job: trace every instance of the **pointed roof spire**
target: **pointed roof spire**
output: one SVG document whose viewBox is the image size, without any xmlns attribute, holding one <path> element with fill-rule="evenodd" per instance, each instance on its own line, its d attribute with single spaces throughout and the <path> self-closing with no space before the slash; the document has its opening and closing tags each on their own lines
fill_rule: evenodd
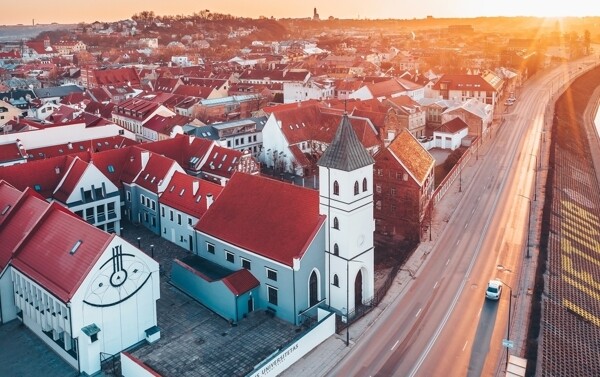
<svg viewBox="0 0 600 377">
<path fill-rule="evenodd" d="M 344 114 L 331 143 L 325 151 L 317 163 L 318 166 L 333 168 L 338 170 L 347 171 L 352 171 L 370 165 L 374 164 L 374 160 L 367 150 L 362 145 L 352 127 L 347 114 Z"/>
</svg>

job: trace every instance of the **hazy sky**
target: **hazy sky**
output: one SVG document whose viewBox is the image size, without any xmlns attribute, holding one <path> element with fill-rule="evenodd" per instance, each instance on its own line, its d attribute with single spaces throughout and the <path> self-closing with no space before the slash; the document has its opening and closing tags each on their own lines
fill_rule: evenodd
<svg viewBox="0 0 600 377">
<path fill-rule="evenodd" d="M 316 6 L 321 18 L 332 16 L 339 18 L 397 18 L 401 19 L 420 18 L 430 15 L 440 18 L 452 17 L 503 16 L 516 16 L 521 15 L 547 17 L 574 16 L 600 16 L 600 2 L 593 0 L 404 0 L 324 0 L 319 1 L 293 0 L 101 0 L 29 0 L 24 3 L 12 0 L 2 0 L 3 4 L 0 14 L 0 24 L 12 25 L 21 23 L 30 25 L 34 18 L 36 23 L 69 23 L 101 21 L 114 21 L 129 18 L 134 14 L 146 10 L 151 10 L 160 15 L 191 14 L 205 8 L 213 12 L 256 18 L 262 16 L 279 18 L 284 17 L 311 17 Z"/>
</svg>

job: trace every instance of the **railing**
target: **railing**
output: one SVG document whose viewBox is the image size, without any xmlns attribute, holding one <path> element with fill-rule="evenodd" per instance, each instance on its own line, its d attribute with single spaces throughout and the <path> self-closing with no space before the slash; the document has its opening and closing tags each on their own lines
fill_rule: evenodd
<svg viewBox="0 0 600 377">
<path fill-rule="evenodd" d="M 100 357 L 101 369 L 104 374 L 108 376 L 121 376 L 121 372 L 120 353 L 112 354 L 105 353 L 100 351 Z"/>
</svg>

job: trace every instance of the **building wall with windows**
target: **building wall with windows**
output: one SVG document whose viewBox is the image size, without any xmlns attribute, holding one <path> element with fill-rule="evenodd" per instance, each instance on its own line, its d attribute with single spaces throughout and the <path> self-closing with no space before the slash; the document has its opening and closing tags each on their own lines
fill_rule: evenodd
<svg viewBox="0 0 600 377">
<path fill-rule="evenodd" d="M 174 208 L 160 203 L 160 215 L 161 237 L 170 241 L 188 251 L 193 252 L 195 243 L 194 240 L 195 235 L 193 227 L 197 222 L 197 218 Z"/>
<path fill-rule="evenodd" d="M 325 242 L 325 228 L 322 224 L 301 260 L 294 260 L 294 266 L 288 266 L 218 239 L 206 234 L 196 231 L 196 254 L 201 257 L 231 270 L 247 268 L 260 283 L 258 293 L 254 297 L 254 310 L 265 309 L 273 313 L 278 317 L 296 325 L 301 324 L 305 315 L 316 314 L 316 305 L 325 298 L 327 285 L 327 281 L 325 273 L 325 261 L 323 255 L 323 246 Z M 311 298 L 311 275 L 313 294 Z"/>
</svg>

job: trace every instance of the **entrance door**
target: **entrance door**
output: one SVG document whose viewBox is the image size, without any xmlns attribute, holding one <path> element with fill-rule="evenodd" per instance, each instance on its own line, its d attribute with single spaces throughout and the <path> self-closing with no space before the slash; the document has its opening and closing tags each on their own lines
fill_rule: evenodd
<svg viewBox="0 0 600 377">
<path fill-rule="evenodd" d="M 357 274 L 354 287 L 355 289 L 355 308 L 358 306 L 362 304 L 363 300 L 362 289 L 362 273 L 360 269 L 358 273 L 359 274 Z"/>
<path fill-rule="evenodd" d="M 248 300 L 248 313 L 252 312 L 253 310 L 253 298 L 250 296 Z"/>
<path fill-rule="evenodd" d="M 189 251 L 191 252 L 195 251 L 193 249 L 193 238 L 190 234 L 189 237 Z"/>
</svg>

